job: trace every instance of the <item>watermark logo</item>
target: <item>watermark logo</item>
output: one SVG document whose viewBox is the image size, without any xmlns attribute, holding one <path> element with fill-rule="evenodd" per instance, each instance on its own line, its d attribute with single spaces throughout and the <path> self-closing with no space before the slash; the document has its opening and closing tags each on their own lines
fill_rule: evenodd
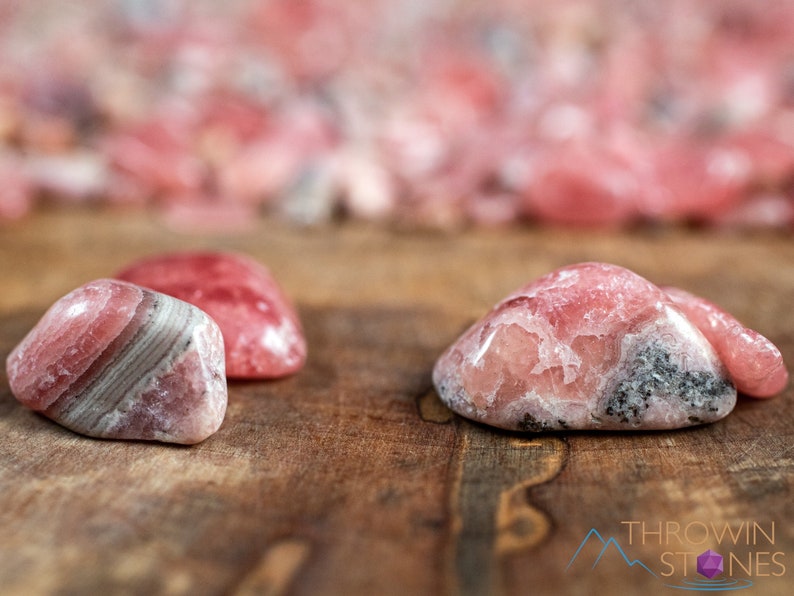
<svg viewBox="0 0 794 596">
<path fill-rule="evenodd" d="M 585 537 L 567 565 L 566 570 L 570 568 L 579 557 L 583 550 L 592 539 L 599 541 L 603 546 L 592 564 L 592 568 L 596 568 L 607 553 L 609 553 L 611 547 L 624 561 L 628 567 L 633 567 L 637 566 L 657 578 L 657 575 L 648 566 L 638 559 L 630 559 L 625 552 L 617 540 L 613 536 L 606 539 L 593 527 Z"/>
<path fill-rule="evenodd" d="M 707 579 L 691 579 L 685 578 L 678 584 L 666 584 L 667 587 L 682 590 L 699 591 L 703 592 L 714 591 L 728 591 L 744 589 L 752 586 L 754 582 L 745 578 L 740 579 L 716 577 L 724 572 L 724 557 L 712 549 L 708 549 L 697 556 L 697 573 L 701 575 Z"/>
<path fill-rule="evenodd" d="M 611 568 L 622 561 L 626 568 L 626 573 L 637 573 L 654 578 L 671 590 L 710 592 L 743 590 L 754 587 L 757 577 L 779 578 L 786 574 L 785 553 L 775 548 L 775 523 L 771 522 L 764 524 L 746 521 L 736 524 L 717 524 L 695 521 L 683 525 L 678 522 L 659 522 L 652 524 L 633 520 L 620 522 L 619 531 L 606 536 L 593 527 L 588 531 L 567 563 L 566 569 L 585 567 L 595 569 L 609 559 Z"/>
</svg>

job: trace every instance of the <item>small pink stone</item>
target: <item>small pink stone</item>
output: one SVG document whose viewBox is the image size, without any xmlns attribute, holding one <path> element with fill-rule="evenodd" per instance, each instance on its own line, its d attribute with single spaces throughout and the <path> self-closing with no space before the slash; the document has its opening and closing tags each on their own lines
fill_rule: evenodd
<svg viewBox="0 0 794 596">
<path fill-rule="evenodd" d="M 686 138 L 660 143 L 656 149 L 654 159 L 655 180 L 649 183 L 657 185 L 662 192 L 646 194 L 643 209 L 648 216 L 662 220 L 712 220 L 739 204 L 751 177 L 751 165 L 747 153 L 737 146 L 698 143 Z"/>
<path fill-rule="evenodd" d="M 531 186 L 527 191 L 527 202 L 530 211 L 543 221 L 556 224 L 590 227 L 604 227 L 625 225 L 638 217 L 637 197 L 642 191 L 640 179 L 621 155 L 603 148 L 568 142 L 548 151 L 536 163 Z"/>
<path fill-rule="evenodd" d="M 277 378 L 297 372 L 305 362 L 307 349 L 297 312 L 268 270 L 253 259 L 239 254 L 206 252 L 189 252 L 156 256 L 136 262 L 118 274 L 118 278 L 173 296 L 199 307 L 217 322 L 223 334 L 226 350 L 226 373 L 229 378 Z"/>
<path fill-rule="evenodd" d="M 714 347 L 725 365 L 738 391 L 749 396 L 760 398 L 771 397 L 781 392 L 787 386 L 789 375 L 780 351 L 770 340 L 753 330 L 745 327 L 731 315 L 709 301 L 677 288 L 663 287 L 665 292 L 685 314 L 693 324 L 697 326 Z"/>
<path fill-rule="evenodd" d="M 0 224 L 5 220 L 17 220 L 23 218 L 32 210 L 34 202 L 34 185 L 22 168 L 22 160 L 17 158 L 0 153 L 0 179 L 3 183 L 0 187 Z"/>
<path fill-rule="evenodd" d="M 180 300 L 121 281 L 104 279 L 85 284 L 57 301 L 8 357 L 6 367 L 12 392 L 21 403 L 78 433 L 101 438 L 149 440 L 187 444 L 198 443 L 216 432 L 223 421 L 227 403 L 222 336 L 216 324 L 201 310 Z"/>
<path fill-rule="evenodd" d="M 622 267 L 599 263 L 584 263 L 559 269 L 536 280 L 505 298 L 443 353 L 434 366 L 433 379 L 441 399 L 455 412 L 477 421 L 512 430 L 598 429 L 605 430 L 670 429 L 717 421 L 728 414 L 735 406 L 736 392 L 714 348 L 664 292 L 652 283 Z"/>
</svg>

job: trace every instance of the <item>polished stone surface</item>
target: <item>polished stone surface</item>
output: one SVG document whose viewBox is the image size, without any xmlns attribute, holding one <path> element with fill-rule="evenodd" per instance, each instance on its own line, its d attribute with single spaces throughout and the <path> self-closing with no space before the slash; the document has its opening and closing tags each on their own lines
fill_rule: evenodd
<svg viewBox="0 0 794 596">
<path fill-rule="evenodd" d="M 118 439 L 136 439 L 189 444 L 200 442 L 218 430 L 225 415 L 227 400 L 222 337 L 216 324 L 201 310 L 183 301 L 118 280 L 101 279 L 85 284 L 58 300 L 9 355 L 6 364 L 9 383 L 13 393 L 20 402 L 71 430 L 94 437 Z"/>
<path fill-rule="evenodd" d="M 250 257 L 241 254 L 220 252 L 186 252 L 157 255 L 137 261 L 118 273 L 117 277 L 184 300 L 202 309 L 217 322 L 223 335 L 226 353 L 226 373 L 229 378 L 276 378 L 292 374 L 300 370 L 305 363 L 307 348 L 300 321 L 295 308 L 268 269 Z"/>
<path fill-rule="evenodd" d="M 696 325 L 715 348 L 726 367 L 738 391 L 749 396 L 762 398 L 775 396 L 788 385 L 789 375 L 780 350 L 768 339 L 759 333 L 742 325 L 736 318 L 709 301 L 678 288 L 664 287 L 663 289 L 692 322 Z"/>
<path fill-rule="evenodd" d="M 556 270 L 512 293 L 466 332 L 439 357 L 432 377 L 441 399 L 454 411 L 474 420 L 506 429 L 529 431 L 572 429 L 630 430 L 641 429 L 671 429 L 716 421 L 730 413 L 736 402 L 736 391 L 714 347 L 660 288 L 625 268 L 602 263 L 583 263 Z"/>
</svg>

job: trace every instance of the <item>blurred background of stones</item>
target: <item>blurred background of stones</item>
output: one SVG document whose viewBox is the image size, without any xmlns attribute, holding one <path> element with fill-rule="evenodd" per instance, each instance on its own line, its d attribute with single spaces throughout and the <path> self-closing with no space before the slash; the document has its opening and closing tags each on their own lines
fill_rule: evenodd
<svg viewBox="0 0 794 596">
<path fill-rule="evenodd" d="M 321 224 L 347 218 L 437 229 L 507 225 L 567 225 L 621 228 L 642 223 L 790 229 L 794 221 L 794 0 L 717 0 L 707 3 L 643 0 L 388 0 L 337 2 L 332 0 L 204 1 L 171 0 L 1 1 L 0 13 L 0 222 L 20 219 L 42 204 L 95 204 L 105 207 L 154 209 L 182 228 L 223 226 L 242 229 L 250 219 L 270 214 L 301 224 Z"/>
</svg>

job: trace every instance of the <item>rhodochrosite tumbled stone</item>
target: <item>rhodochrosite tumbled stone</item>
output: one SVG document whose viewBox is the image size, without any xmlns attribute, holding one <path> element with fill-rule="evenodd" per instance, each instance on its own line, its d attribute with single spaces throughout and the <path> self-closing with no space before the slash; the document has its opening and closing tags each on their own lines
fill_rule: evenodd
<svg viewBox="0 0 794 596">
<path fill-rule="evenodd" d="M 441 355 L 434 368 L 433 379 L 441 399 L 454 411 L 471 419 L 507 429 L 529 431 L 563 429 L 671 429 L 716 421 L 729 413 L 735 405 L 736 391 L 714 348 L 664 292 L 652 283 L 622 267 L 598 263 L 584 263 L 563 268 L 544 276 L 506 297 Z"/>
<path fill-rule="evenodd" d="M 231 378 L 272 378 L 281 377 L 298 371 L 305 362 L 307 349 L 300 322 L 295 309 L 268 270 L 253 259 L 239 254 L 210 252 L 189 252 L 156 256 L 138 261 L 119 273 L 117 277 L 184 300 L 202 309 L 217 322 L 223 334 L 226 350 L 226 375 Z"/>
<path fill-rule="evenodd" d="M 774 396 L 786 387 L 789 375 L 782 356 L 778 348 L 769 340 L 758 332 L 745 327 L 731 315 L 710 302 L 678 288 L 666 287 L 662 288 L 712 344 L 728 370 L 737 390 L 748 396 L 763 398 Z"/>
<path fill-rule="evenodd" d="M 227 405 L 222 336 L 215 322 L 199 309 L 183 301 L 121 281 L 104 279 L 91 282 L 73 291 L 56 302 L 9 356 L 6 365 L 11 390 L 20 402 L 74 431 L 95 437 L 121 439 L 139 439 L 188 444 L 200 442 L 215 432 L 222 423 Z"/>
</svg>

